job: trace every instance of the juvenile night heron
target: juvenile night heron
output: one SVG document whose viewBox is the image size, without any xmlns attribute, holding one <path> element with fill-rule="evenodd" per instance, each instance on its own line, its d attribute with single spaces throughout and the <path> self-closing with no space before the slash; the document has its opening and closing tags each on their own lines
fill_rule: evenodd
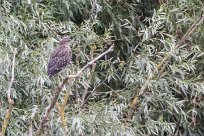
<svg viewBox="0 0 204 136">
<path fill-rule="evenodd" d="M 59 43 L 58 47 L 53 51 L 51 55 L 48 63 L 48 67 L 47 72 L 49 77 L 50 77 L 58 73 L 59 72 L 71 63 L 72 53 L 71 49 L 69 45 L 70 45 L 70 41 L 71 41 L 70 37 L 67 36 L 67 37 L 62 38 L 62 39 Z"/>
</svg>

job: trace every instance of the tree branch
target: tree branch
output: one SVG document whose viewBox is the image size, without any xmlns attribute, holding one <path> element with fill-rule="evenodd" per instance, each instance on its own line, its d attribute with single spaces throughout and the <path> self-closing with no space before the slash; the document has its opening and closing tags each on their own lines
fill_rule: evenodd
<svg viewBox="0 0 204 136">
<path fill-rule="evenodd" d="M 98 56 L 91 61 L 86 64 L 85 66 L 74 75 L 68 75 L 58 86 L 55 90 L 55 92 L 52 98 L 52 100 L 50 104 L 46 109 L 44 116 L 41 121 L 38 129 L 36 132 L 36 136 L 38 136 L 42 133 L 41 132 L 45 126 L 48 121 L 48 117 L 51 110 L 52 108 L 53 110 L 54 105 L 55 105 L 59 95 L 64 85 L 67 83 L 68 79 L 72 78 L 76 78 L 80 77 L 80 74 L 91 65 L 101 58 L 102 57 L 108 53 L 113 51 L 114 46 L 111 46 L 109 49 Z"/>
<path fill-rule="evenodd" d="M 13 106 L 14 102 L 11 98 L 11 89 L 14 79 L 14 73 L 15 61 L 16 49 L 15 47 L 13 54 L 13 58 L 12 67 L 11 80 L 9 84 L 9 86 L 7 92 L 7 96 L 9 104 L 12 104 Z"/>
<path fill-rule="evenodd" d="M 132 117 L 134 112 L 137 108 L 137 107 L 139 100 L 140 96 L 141 96 L 145 93 L 147 88 L 150 81 L 153 77 L 159 77 L 156 74 L 158 69 L 160 74 L 164 71 L 164 67 L 165 68 L 167 64 L 166 63 L 165 65 L 166 61 L 170 60 L 172 56 L 171 57 L 171 53 L 172 51 L 169 52 L 168 52 L 161 62 L 157 66 L 157 70 L 156 69 L 153 71 L 151 75 L 149 75 L 149 76 L 142 87 L 139 92 L 139 95 L 135 96 L 133 100 L 131 105 L 130 106 L 130 110 L 129 108 L 128 113 L 127 120 L 131 120 Z M 203 15 L 197 19 L 190 27 L 188 30 L 183 36 L 180 41 L 177 42 L 174 49 L 176 49 L 182 46 L 186 39 L 195 31 L 197 27 L 203 23 L 204 19 L 204 15 Z"/>
<path fill-rule="evenodd" d="M 2 126 L 2 130 L 0 135 L 3 136 L 5 135 L 6 129 L 9 122 L 9 120 L 11 116 L 12 111 L 14 102 L 11 97 L 11 90 L 14 80 L 14 72 L 15 62 L 15 58 L 17 50 L 18 49 L 14 48 L 13 55 L 12 67 L 11 76 L 11 80 L 8 87 L 7 93 L 7 97 L 9 105 L 9 109 L 7 110 L 6 115 L 4 119 L 3 125 Z"/>
</svg>

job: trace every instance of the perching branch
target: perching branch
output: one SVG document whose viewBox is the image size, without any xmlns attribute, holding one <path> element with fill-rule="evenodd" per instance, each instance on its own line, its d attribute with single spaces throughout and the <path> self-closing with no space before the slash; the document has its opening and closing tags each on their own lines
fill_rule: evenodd
<svg viewBox="0 0 204 136">
<path fill-rule="evenodd" d="M 146 91 L 149 83 L 152 78 L 155 77 L 159 77 L 156 70 L 154 70 L 151 75 L 150 74 L 147 80 L 146 80 L 144 84 L 140 90 L 138 95 L 134 97 L 132 104 L 131 103 L 130 108 L 128 112 L 127 120 L 131 120 L 132 117 L 134 112 L 137 108 L 138 102 L 139 104 L 139 100 L 138 98 L 143 95 Z M 188 30 L 183 36 L 180 41 L 177 42 L 174 49 L 176 49 L 182 46 L 186 39 L 195 31 L 197 27 L 203 23 L 204 19 L 204 15 L 203 15 L 197 19 L 191 26 Z M 163 73 L 164 69 L 166 66 L 166 61 L 169 61 L 171 58 L 172 57 L 171 54 L 172 51 L 168 52 L 161 62 L 157 65 L 157 69 L 159 74 L 161 75 Z"/>
<path fill-rule="evenodd" d="M 11 97 L 11 90 L 14 80 L 14 72 L 15 62 L 15 58 L 17 50 L 18 49 L 14 48 L 13 55 L 12 67 L 11 76 L 11 80 L 8 87 L 7 93 L 7 97 L 9 105 L 9 109 L 7 110 L 6 115 L 4 119 L 3 125 L 2 126 L 2 130 L 0 135 L 4 136 L 6 131 L 7 126 L 9 122 L 9 120 L 11 116 L 12 111 L 14 102 Z"/>
<path fill-rule="evenodd" d="M 57 88 L 55 88 L 55 89 L 54 93 L 55 92 L 52 98 L 52 100 L 50 104 L 46 109 L 44 116 L 41 121 L 38 129 L 36 132 L 36 136 L 38 136 L 42 133 L 41 132 L 45 126 L 48 120 L 49 112 L 50 114 L 51 109 L 53 109 L 54 105 L 55 105 L 59 95 L 62 90 L 63 86 L 67 83 L 68 79 L 73 78 L 79 78 L 83 71 L 88 68 L 88 67 L 94 63 L 102 57 L 108 53 L 113 51 L 114 46 L 111 46 L 109 49 L 98 56 L 91 61 L 86 64 L 85 66 L 74 75 L 69 75 L 59 84 Z"/>
</svg>

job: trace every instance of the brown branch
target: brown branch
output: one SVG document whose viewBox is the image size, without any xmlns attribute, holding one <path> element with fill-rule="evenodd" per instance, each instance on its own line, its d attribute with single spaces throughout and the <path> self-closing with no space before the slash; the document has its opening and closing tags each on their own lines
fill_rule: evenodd
<svg viewBox="0 0 204 136">
<path fill-rule="evenodd" d="M 67 83 L 68 79 L 73 78 L 79 78 L 83 71 L 88 68 L 88 67 L 94 63 L 102 57 L 108 53 L 113 51 L 114 46 L 111 46 L 109 49 L 98 56 L 91 61 L 89 62 L 80 70 L 74 75 L 68 75 L 58 86 L 55 90 L 54 92 L 55 92 L 52 98 L 52 100 L 50 104 L 46 109 L 44 116 L 41 121 L 38 129 L 36 132 L 36 136 L 38 136 L 42 133 L 41 132 L 45 126 L 48 120 L 49 112 L 50 114 L 51 108 L 52 110 L 54 106 L 62 89 L 65 84 Z"/>
<path fill-rule="evenodd" d="M 172 56 L 171 57 L 171 53 L 172 51 L 169 52 L 168 52 L 161 62 L 157 65 L 157 70 L 156 69 L 153 71 L 151 75 L 149 75 L 149 76 L 142 87 L 139 92 L 139 95 L 135 96 L 131 105 L 130 106 L 130 110 L 129 108 L 128 113 L 127 120 L 131 120 L 134 112 L 136 109 L 139 101 L 138 98 L 143 95 L 146 91 L 149 83 L 150 81 L 153 77 L 153 76 L 158 77 L 156 74 L 158 69 L 160 74 L 162 74 L 162 71 L 163 73 L 165 67 L 163 67 L 161 66 L 166 66 L 166 61 L 170 60 Z M 174 49 L 176 49 L 182 46 L 186 39 L 195 31 L 197 27 L 203 23 L 204 19 L 204 15 L 203 15 L 197 19 L 191 26 L 188 30 L 183 36 L 180 41 L 177 42 Z"/>
<path fill-rule="evenodd" d="M 196 20 L 191 26 L 181 39 L 175 46 L 177 47 L 175 48 L 179 48 L 182 44 L 183 46 L 184 41 L 195 31 L 197 27 L 203 23 L 204 19 L 204 14 Z"/>
<path fill-rule="evenodd" d="M 5 118 L 2 126 L 2 130 L 0 135 L 3 135 L 1 136 L 5 135 L 6 129 L 10 119 L 13 107 L 14 102 L 11 97 L 11 90 L 14 80 L 14 72 L 15 62 L 15 58 L 17 50 L 15 47 L 13 53 L 12 69 L 11 74 L 11 78 L 8 88 L 7 93 L 7 97 L 9 105 L 9 109 L 7 110 Z"/>
</svg>

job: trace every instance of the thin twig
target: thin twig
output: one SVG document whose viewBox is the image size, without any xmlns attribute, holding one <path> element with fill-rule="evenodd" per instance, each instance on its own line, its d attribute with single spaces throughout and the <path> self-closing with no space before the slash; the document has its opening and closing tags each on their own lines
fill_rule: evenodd
<svg viewBox="0 0 204 136">
<path fill-rule="evenodd" d="M 6 129 L 9 122 L 9 120 L 11 116 L 12 111 L 14 102 L 11 97 L 11 91 L 12 93 L 11 89 L 14 81 L 14 74 L 15 62 L 15 58 L 17 50 L 15 47 L 13 53 L 12 69 L 11 74 L 11 78 L 8 88 L 7 93 L 7 97 L 9 105 L 9 109 L 7 110 L 6 115 L 4 119 L 4 121 L 2 125 L 2 130 L 0 135 L 3 136 L 5 135 Z"/>
<path fill-rule="evenodd" d="M 55 105 L 59 95 L 64 85 L 67 83 L 68 79 L 73 78 L 79 78 L 81 74 L 82 74 L 84 70 L 88 68 L 88 67 L 94 63 L 102 57 L 108 53 L 113 51 L 114 46 L 111 46 L 109 49 L 98 56 L 91 61 L 86 64 L 82 69 L 77 72 L 77 74 L 73 75 L 68 75 L 58 86 L 55 90 L 54 92 L 55 92 L 52 98 L 52 100 L 50 104 L 46 109 L 44 116 L 41 121 L 38 129 L 36 132 L 36 136 L 38 136 L 42 133 L 41 132 L 45 126 L 48 120 L 49 112 L 50 114 L 51 109 L 53 109 L 54 105 Z"/>
<path fill-rule="evenodd" d="M 158 69 L 159 71 L 159 73 L 162 74 L 160 71 L 164 71 L 164 67 L 163 67 L 161 66 L 165 65 L 166 61 L 170 60 L 172 56 L 171 57 L 171 53 L 173 51 L 171 51 L 169 52 L 168 52 L 161 62 L 157 65 L 157 70 L 154 70 L 150 76 L 149 74 L 149 76 L 142 87 L 139 92 L 139 95 L 135 96 L 131 105 L 130 106 L 130 110 L 129 108 L 128 113 L 127 120 L 131 120 L 132 117 L 135 110 L 136 110 L 139 100 L 138 98 L 143 95 L 146 91 L 149 83 L 150 81 L 153 77 L 153 76 L 157 77 L 156 75 Z M 204 15 L 203 15 L 197 19 L 190 27 L 188 30 L 183 36 L 180 41 L 177 42 L 174 49 L 180 48 L 188 37 L 195 31 L 197 27 L 203 23 L 204 19 Z M 162 69 L 160 68 L 162 67 Z"/>
<path fill-rule="evenodd" d="M 9 84 L 9 86 L 7 92 L 7 96 L 9 104 L 12 104 L 13 106 L 14 102 L 11 97 L 11 89 L 14 79 L 14 74 L 15 60 L 16 50 L 18 49 L 14 48 L 13 57 L 12 67 L 11 80 Z"/>
</svg>

